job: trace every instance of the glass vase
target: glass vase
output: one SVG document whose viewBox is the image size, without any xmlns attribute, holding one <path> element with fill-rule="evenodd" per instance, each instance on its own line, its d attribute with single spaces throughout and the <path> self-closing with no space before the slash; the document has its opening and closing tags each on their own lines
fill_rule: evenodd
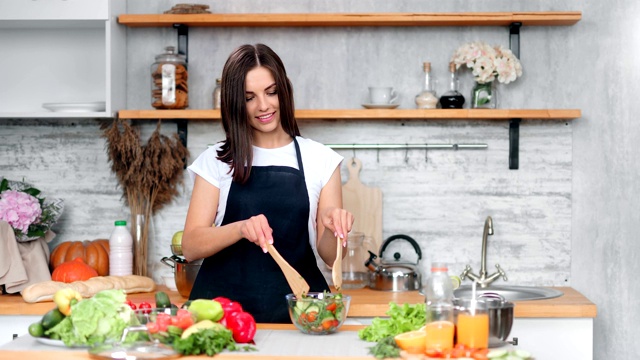
<svg viewBox="0 0 640 360">
<path fill-rule="evenodd" d="M 471 99 L 471 108 L 478 108 L 493 109 L 497 108 L 497 90 L 494 82 L 484 83 L 475 82 L 474 86 L 472 90 Z"/>
<path fill-rule="evenodd" d="M 148 241 L 149 237 L 149 224 L 145 215 L 141 214 L 132 214 L 131 219 L 131 228 L 130 228 L 133 240 L 133 275 L 147 276 Z"/>
</svg>

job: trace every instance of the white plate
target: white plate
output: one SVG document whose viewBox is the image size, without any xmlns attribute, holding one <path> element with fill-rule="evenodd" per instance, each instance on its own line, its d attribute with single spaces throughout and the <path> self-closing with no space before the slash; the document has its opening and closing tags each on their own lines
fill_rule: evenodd
<svg viewBox="0 0 640 360">
<path fill-rule="evenodd" d="M 42 337 L 35 337 L 36 341 L 43 344 L 52 346 L 61 347 L 67 347 L 62 340 L 58 340 Z M 73 346 L 73 348 L 88 348 L 88 346 Z"/>
<path fill-rule="evenodd" d="M 97 112 L 104 111 L 106 107 L 105 102 L 87 102 L 85 103 L 46 103 L 42 104 L 42 107 L 51 111 L 56 112 L 75 112 L 73 113 L 82 112 Z"/>
<path fill-rule="evenodd" d="M 394 103 L 390 104 L 362 104 L 362 106 L 368 109 L 393 109 L 397 108 L 400 104 Z"/>
</svg>

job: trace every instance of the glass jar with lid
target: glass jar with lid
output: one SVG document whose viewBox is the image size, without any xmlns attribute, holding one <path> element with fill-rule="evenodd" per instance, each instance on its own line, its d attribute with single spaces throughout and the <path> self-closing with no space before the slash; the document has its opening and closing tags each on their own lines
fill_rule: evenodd
<svg viewBox="0 0 640 360">
<path fill-rule="evenodd" d="M 188 87 L 187 83 L 188 77 L 187 65 L 185 56 L 176 53 L 175 46 L 167 46 L 164 53 L 160 54 L 155 57 L 155 61 L 151 67 L 151 103 L 154 108 L 159 109 L 183 109 L 188 107 Z"/>
<path fill-rule="evenodd" d="M 221 107 L 221 80 L 222 79 L 218 78 L 216 80 L 216 84 L 213 93 L 213 109 L 220 109 Z"/>
</svg>

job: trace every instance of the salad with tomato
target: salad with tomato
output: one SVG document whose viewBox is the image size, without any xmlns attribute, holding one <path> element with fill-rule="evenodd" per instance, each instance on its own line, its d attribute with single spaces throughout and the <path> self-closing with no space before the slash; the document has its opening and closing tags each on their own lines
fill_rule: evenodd
<svg viewBox="0 0 640 360">
<path fill-rule="evenodd" d="M 287 295 L 287 299 L 289 306 L 289 311 L 293 324 L 304 333 L 309 334 L 330 334 L 336 332 L 346 318 L 350 297 L 339 293 L 335 294 L 324 292 L 322 293 L 309 293 L 298 299 L 292 294 Z"/>
</svg>

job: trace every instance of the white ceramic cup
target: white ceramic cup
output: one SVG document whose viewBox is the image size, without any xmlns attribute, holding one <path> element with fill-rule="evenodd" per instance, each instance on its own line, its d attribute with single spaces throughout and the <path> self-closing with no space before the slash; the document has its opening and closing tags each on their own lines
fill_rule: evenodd
<svg viewBox="0 0 640 360">
<path fill-rule="evenodd" d="M 397 97 L 397 94 L 393 87 L 369 87 L 369 91 L 370 99 L 371 104 L 390 104 L 396 101 Z"/>
</svg>

